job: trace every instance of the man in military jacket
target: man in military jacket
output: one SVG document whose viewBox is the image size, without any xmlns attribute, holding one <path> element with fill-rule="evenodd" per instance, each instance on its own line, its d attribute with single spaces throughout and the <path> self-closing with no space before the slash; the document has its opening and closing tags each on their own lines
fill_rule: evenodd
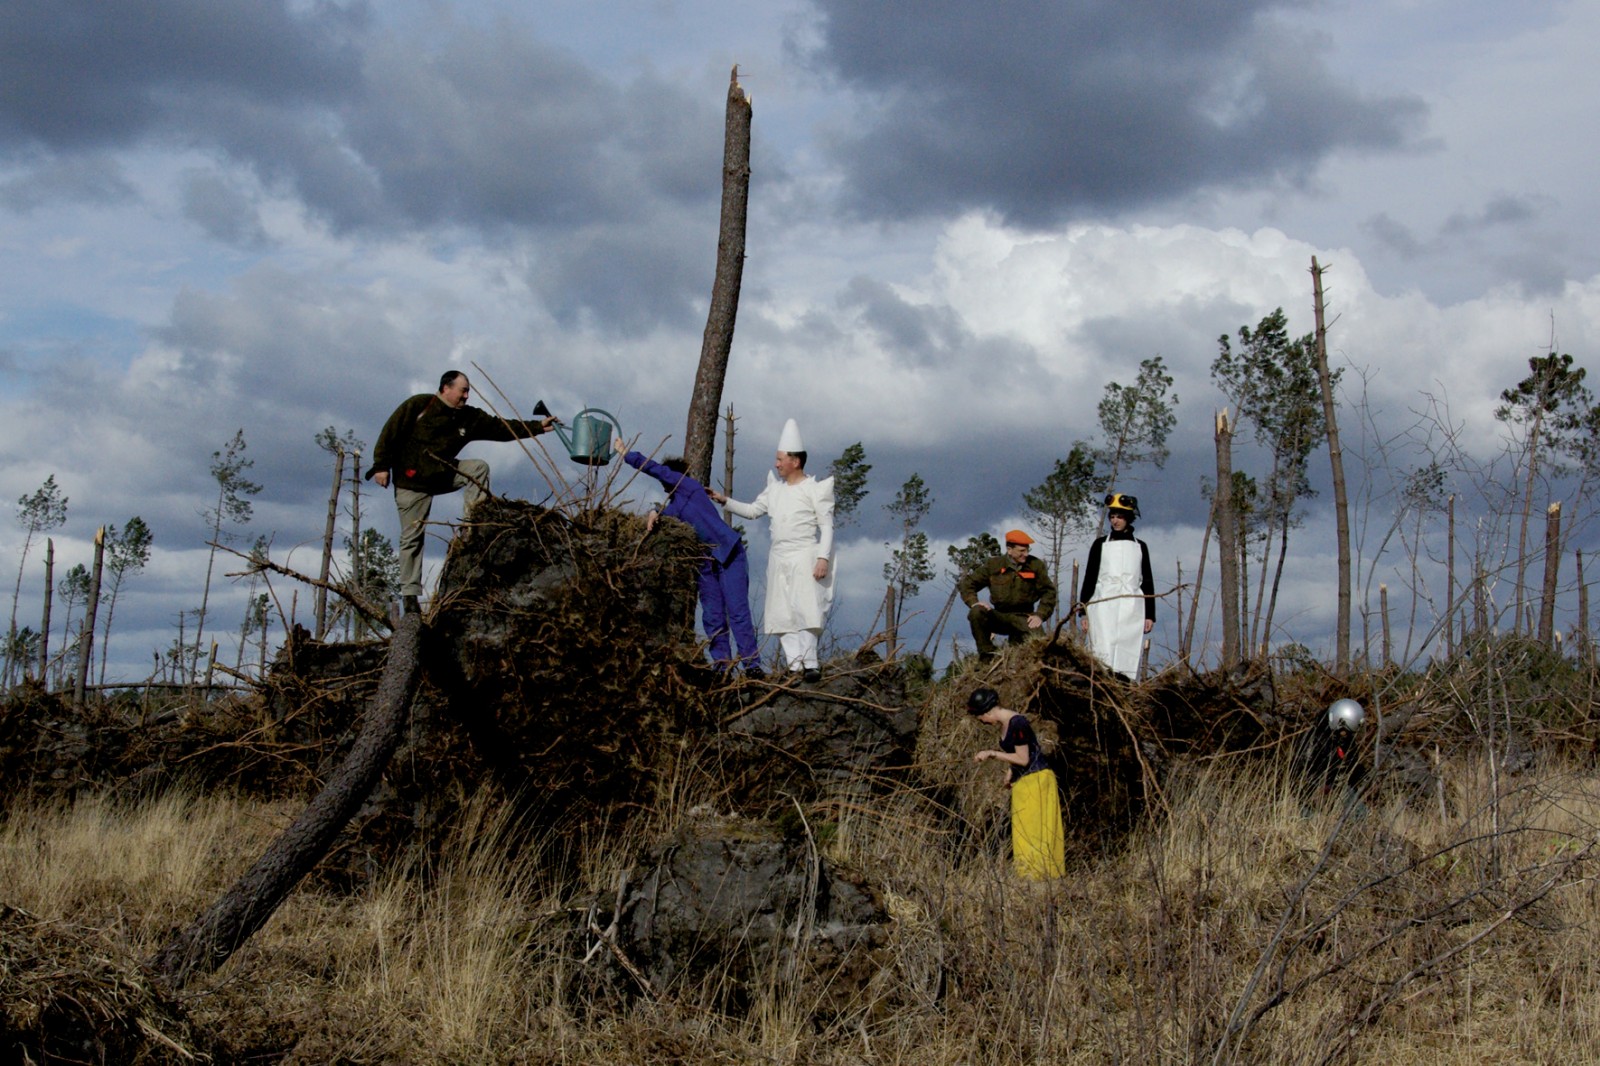
<svg viewBox="0 0 1600 1066">
<path fill-rule="evenodd" d="M 503 420 L 475 407 L 466 406 L 471 384 L 463 372 L 451 370 L 442 375 L 438 394 L 418 394 L 404 401 L 385 423 L 373 451 L 373 463 L 364 476 L 386 489 L 393 483 L 400 524 L 398 549 L 402 600 L 406 613 L 417 612 L 422 591 L 422 549 L 432 498 L 465 487 L 465 514 L 489 491 L 489 465 L 481 459 L 455 460 L 466 444 L 476 440 L 508 441 L 534 436 L 549 430 L 557 422 L 554 418 L 532 421 Z"/>
<path fill-rule="evenodd" d="M 1042 561 L 1028 553 L 1033 539 L 1022 530 L 1011 530 L 1005 534 L 1005 554 L 986 560 L 963 577 L 959 585 L 959 594 L 969 609 L 968 619 L 980 658 L 985 662 L 997 654 L 993 636 L 1001 633 L 1011 640 L 1021 640 L 1040 630 L 1056 607 L 1057 592 Z M 979 599 L 978 593 L 987 587 L 990 597 L 988 603 Z"/>
</svg>

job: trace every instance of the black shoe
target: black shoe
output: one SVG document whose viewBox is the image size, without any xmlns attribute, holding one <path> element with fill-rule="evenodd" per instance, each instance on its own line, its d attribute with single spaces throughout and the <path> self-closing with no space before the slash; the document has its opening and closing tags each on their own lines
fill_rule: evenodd
<svg viewBox="0 0 1600 1066">
<path fill-rule="evenodd" d="M 807 668 L 802 675 L 802 681 L 806 683 L 819 683 L 822 679 L 822 674 L 819 668 Z"/>
<path fill-rule="evenodd" d="M 759 666 L 752 665 L 745 668 L 744 675 L 747 679 L 756 680 L 764 680 L 768 677 L 766 671 Z"/>
<path fill-rule="evenodd" d="M 414 595 L 407 595 L 402 597 L 403 611 L 404 615 L 420 614 L 420 609 L 419 598 Z"/>
</svg>

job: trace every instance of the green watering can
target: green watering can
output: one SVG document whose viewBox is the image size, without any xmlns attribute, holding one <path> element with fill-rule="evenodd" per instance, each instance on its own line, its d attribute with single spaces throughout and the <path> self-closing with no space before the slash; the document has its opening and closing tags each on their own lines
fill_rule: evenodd
<svg viewBox="0 0 1600 1066">
<path fill-rule="evenodd" d="M 601 409 L 589 407 L 582 410 L 573 418 L 570 434 L 563 430 L 559 422 L 553 427 L 574 462 L 584 465 L 596 466 L 608 464 L 615 453 L 612 447 L 613 438 L 621 436 L 620 422 L 613 415 Z M 532 412 L 539 417 L 550 417 L 550 412 L 541 400 Z"/>
</svg>

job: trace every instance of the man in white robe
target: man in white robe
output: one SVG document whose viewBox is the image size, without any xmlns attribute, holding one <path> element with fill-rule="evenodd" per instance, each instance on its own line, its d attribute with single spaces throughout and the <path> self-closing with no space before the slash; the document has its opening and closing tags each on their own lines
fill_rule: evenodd
<svg viewBox="0 0 1600 1066">
<path fill-rule="evenodd" d="M 754 501 L 745 504 L 714 492 L 712 498 L 743 519 L 770 517 L 771 535 L 762 631 L 778 635 L 787 668 L 809 682 L 820 682 L 819 639 L 826 614 L 831 606 L 833 587 L 832 567 L 834 498 L 832 477 L 819 481 L 805 473 L 806 451 L 795 420 L 789 419 L 784 427 L 767 485 Z"/>
</svg>

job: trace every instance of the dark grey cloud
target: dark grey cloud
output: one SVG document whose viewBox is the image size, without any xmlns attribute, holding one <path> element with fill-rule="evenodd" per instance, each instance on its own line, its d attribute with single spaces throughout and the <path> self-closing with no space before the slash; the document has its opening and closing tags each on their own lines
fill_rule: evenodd
<svg viewBox="0 0 1600 1066">
<path fill-rule="evenodd" d="M 1481 208 L 1472 212 L 1456 212 L 1451 214 L 1441 226 L 1441 233 L 1447 236 L 1470 235 L 1501 226 L 1517 226 L 1534 221 L 1540 215 L 1540 204 L 1536 198 L 1502 194 L 1493 197 Z"/>
<path fill-rule="evenodd" d="M 219 158 L 216 177 L 190 178 L 183 192 L 184 213 L 215 239 L 234 246 L 260 244 L 261 225 L 243 190 L 257 184 L 269 195 L 292 198 L 337 234 L 383 236 L 468 229 L 492 242 L 537 242 L 540 281 L 558 319 L 590 317 L 599 327 L 636 335 L 663 321 L 682 325 L 709 288 L 722 156 L 720 99 L 698 100 L 679 85 L 647 71 L 626 84 L 603 78 L 573 55 L 540 40 L 530 26 L 507 18 L 481 25 L 455 19 L 403 32 L 375 29 L 361 4 L 299 6 L 282 0 L 137 0 L 105 6 L 74 0 L 16 0 L 0 8 L 0 164 L 8 164 L 0 201 L 19 209 L 47 199 L 102 199 L 127 190 L 116 183 L 118 154 L 151 147 L 199 149 Z"/>
<path fill-rule="evenodd" d="M 861 275 L 849 281 L 839 303 L 845 310 L 860 310 L 862 323 L 876 335 L 885 352 L 896 365 L 908 368 L 927 368 L 946 364 L 954 354 L 971 348 L 973 337 L 956 312 L 947 305 L 918 306 L 907 301 L 882 282 Z"/>
<path fill-rule="evenodd" d="M 321 3 L 304 12 L 291 12 L 288 3 L 247 0 L 121 0 L 110 4 L 86 0 L 6 0 L 0 14 L 0 145 L 39 145 L 59 150 L 125 145 L 172 120 L 192 94 L 232 96 L 287 105 L 342 97 L 356 88 L 349 35 L 364 22 L 364 6 Z"/>
<path fill-rule="evenodd" d="M 847 174 L 850 206 L 867 214 L 902 218 L 974 208 L 993 209 L 1015 223 L 1045 225 L 1088 212 L 1136 207 L 1206 188 L 1304 179 L 1326 155 L 1341 150 L 1394 150 L 1408 147 L 1425 113 L 1422 103 L 1412 97 L 1368 96 L 1334 79 L 1311 42 L 1271 20 L 1286 0 L 1136 0 L 1114 4 L 1079 0 L 1005 0 L 988 4 L 935 0 L 914 4 L 859 0 L 819 0 L 819 43 L 810 55 L 816 66 L 875 103 L 864 127 L 840 134 L 833 147 Z"/>
<path fill-rule="evenodd" d="M 183 213 L 217 241 L 237 247 L 260 247 L 268 242 L 255 203 L 249 194 L 226 176 L 215 172 L 195 172 L 188 177 L 183 193 Z"/>
</svg>

